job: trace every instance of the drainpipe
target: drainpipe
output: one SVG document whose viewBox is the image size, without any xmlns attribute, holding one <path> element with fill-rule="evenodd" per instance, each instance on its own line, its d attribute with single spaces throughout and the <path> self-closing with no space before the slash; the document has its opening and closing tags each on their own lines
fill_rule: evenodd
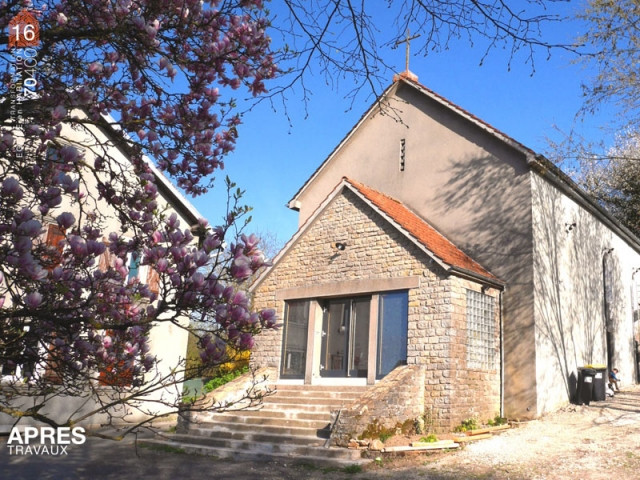
<svg viewBox="0 0 640 480">
<path fill-rule="evenodd" d="M 602 273 L 603 295 L 603 306 L 605 346 L 607 369 L 611 368 L 611 363 L 613 352 L 609 352 L 609 332 L 608 330 L 610 326 L 610 306 L 607 297 L 607 277 L 606 264 L 607 256 L 611 254 L 614 249 L 612 247 L 608 247 L 603 250 L 602 261 Z"/>
<path fill-rule="evenodd" d="M 636 384 L 640 382 L 639 356 L 638 347 L 636 340 L 636 319 L 635 319 L 637 307 L 639 306 L 638 295 L 635 279 L 636 274 L 640 271 L 640 267 L 638 267 L 633 270 L 632 277 L 631 293 L 632 307 L 631 311 L 632 315 L 632 320 L 631 324 L 632 330 L 632 335 L 631 346 L 633 354 L 634 366 L 634 381 Z"/>
<path fill-rule="evenodd" d="M 504 418 L 504 386 L 505 382 L 504 365 L 504 344 L 503 321 L 503 298 L 504 288 L 499 293 L 499 300 L 500 304 L 499 311 L 499 322 L 500 344 L 500 416 Z"/>
</svg>

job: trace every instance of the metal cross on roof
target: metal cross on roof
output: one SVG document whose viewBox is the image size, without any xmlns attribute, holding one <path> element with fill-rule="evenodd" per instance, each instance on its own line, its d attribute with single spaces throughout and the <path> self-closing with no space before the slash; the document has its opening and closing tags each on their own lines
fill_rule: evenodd
<svg viewBox="0 0 640 480">
<path fill-rule="evenodd" d="M 420 37 L 420 33 L 413 36 L 410 36 L 410 31 L 411 30 L 407 29 L 406 34 L 406 39 L 404 40 L 397 41 L 395 45 L 398 46 L 403 43 L 406 43 L 406 71 L 409 72 L 410 49 L 410 41 L 419 37 Z"/>
</svg>

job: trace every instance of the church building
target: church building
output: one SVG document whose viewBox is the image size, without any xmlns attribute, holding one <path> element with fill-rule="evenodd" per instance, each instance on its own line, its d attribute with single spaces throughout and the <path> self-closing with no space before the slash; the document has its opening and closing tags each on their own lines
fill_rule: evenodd
<svg viewBox="0 0 640 480">
<path fill-rule="evenodd" d="M 359 419 L 397 424 L 413 419 L 427 421 L 440 430 L 451 429 L 467 418 L 534 418 L 568 403 L 575 392 L 579 366 L 600 364 L 618 368 L 626 385 L 637 379 L 638 283 L 640 264 L 640 241 L 547 159 L 419 83 L 411 72 L 400 73 L 287 204 L 299 213 L 299 229 L 252 286 L 255 308 L 276 308 L 283 327 L 258 335 L 252 357 L 253 365 L 275 367 L 275 384 L 294 383 L 305 385 L 368 385 L 357 409 L 348 410 L 341 421 L 357 433 Z"/>
</svg>

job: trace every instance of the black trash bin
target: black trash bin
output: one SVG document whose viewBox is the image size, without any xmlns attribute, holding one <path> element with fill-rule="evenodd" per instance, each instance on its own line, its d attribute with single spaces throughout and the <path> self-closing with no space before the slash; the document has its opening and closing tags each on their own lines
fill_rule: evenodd
<svg viewBox="0 0 640 480">
<path fill-rule="evenodd" d="M 576 399 L 576 403 L 580 405 L 584 404 L 589 405 L 592 399 L 593 389 L 593 383 L 596 373 L 595 369 L 589 368 L 578 368 L 578 386 Z"/>
<path fill-rule="evenodd" d="M 607 370 L 605 366 L 601 368 L 597 367 L 592 369 L 596 372 L 595 373 L 593 381 L 592 394 L 592 401 L 606 401 L 606 388 L 608 381 L 607 374 Z"/>
</svg>

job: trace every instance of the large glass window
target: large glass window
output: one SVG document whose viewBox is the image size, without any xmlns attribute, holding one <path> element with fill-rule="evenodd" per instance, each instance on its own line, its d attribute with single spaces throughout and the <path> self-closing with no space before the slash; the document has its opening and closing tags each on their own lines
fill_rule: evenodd
<svg viewBox="0 0 640 480">
<path fill-rule="evenodd" d="M 281 368 L 281 378 L 304 378 L 306 359 L 307 336 L 309 317 L 309 301 L 289 301 L 285 307 L 285 322 L 283 336 L 283 346 Z"/>
<path fill-rule="evenodd" d="M 467 367 L 474 369 L 493 370 L 496 366 L 495 317 L 494 316 L 494 297 L 471 290 L 467 290 Z"/>
<path fill-rule="evenodd" d="M 407 358 L 408 324 L 408 291 L 393 292 L 380 294 L 379 299 L 379 312 L 377 364 L 377 379 L 386 375 L 399 365 L 406 364 Z"/>
</svg>

